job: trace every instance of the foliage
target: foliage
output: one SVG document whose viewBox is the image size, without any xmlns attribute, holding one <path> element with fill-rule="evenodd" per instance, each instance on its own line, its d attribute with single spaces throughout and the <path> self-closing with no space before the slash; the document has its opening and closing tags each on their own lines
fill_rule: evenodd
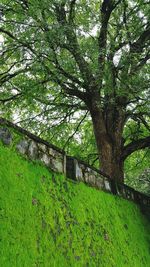
<svg viewBox="0 0 150 267">
<path fill-rule="evenodd" d="M 149 80 L 148 67 L 149 53 L 148 49 L 150 29 L 149 18 L 149 5 L 148 1 L 109 0 L 96 0 L 92 1 L 86 0 L 63 0 L 59 1 L 55 0 L 47 1 L 32 0 L 18 1 L 2 0 L 0 8 L 1 16 L 0 32 L 3 37 L 1 51 L 0 100 L 1 112 L 4 117 L 11 119 L 15 117 L 18 123 L 27 128 L 63 147 L 69 151 L 73 151 L 77 154 L 81 153 L 81 157 L 94 162 L 93 154 L 98 155 L 101 166 L 107 174 L 113 178 L 120 175 L 124 171 L 119 168 L 129 155 L 138 150 L 149 146 L 150 142 L 149 131 L 149 109 L 148 96 Z M 112 174 L 112 170 L 118 168 L 118 172 Z M 91 144 L 87 150 L 86 149 L 90 142 Z M 94 134 L 91 132 L 94 127 Z"/>
<path fill-rule="evenodd" d="M 126 172 L 125 182 L 130 186 L 136 189 L 137 190 L 147 194 L 150 195 L 150 174 L 148 166 L 149 166 L 150 151 L 148 150 L 144 151 L 138 151 L 128 158 L 125 165 L 125 174 Z"/>
<path fill-rule="evenodd" d="M 137 188 L 140 188 L 141 191 L 146 193 L 150 195 L 150 168 L 148 168 L 144 170 L 144 172 L 140 174 L 137 180 L 136 185 Z"/>
<path fill-rule="evenodd" d="M 123 267 L 134 266 L 147 267 L 150 261 L 149 246 L 149 233 L 150 229 L 148 223 L 141 213 L 138 207 L 133 203 L 89 187 L 81 183 L 75 183 L 58 174 L 51 173 L 44 167 L 35 162 L 30 162 L 24 159 L 15 152 L 13 147 L 8 148 L 0 144 L 0 180 L 1 186 L 0 209 L 0 214 L 2 221 L 0 227 L 0 250 L 1 266 L 5 267 L 14 266 L 18 267 L 23 266 L 44 266 L 60 267 L 79 266 Z"/>
</svg>

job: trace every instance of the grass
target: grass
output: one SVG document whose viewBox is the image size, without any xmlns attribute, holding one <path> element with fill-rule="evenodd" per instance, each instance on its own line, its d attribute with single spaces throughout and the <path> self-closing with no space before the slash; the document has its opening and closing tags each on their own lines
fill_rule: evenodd
<svg viewBox="0 0 150 267">
<path fill-rule="evenodd" d="M 0 262 L 2 267 L 71 267 L 146 267 L 150 266 L 150 226 L 139 210 L 138 206 L 131 202 L 97 190 L 89 187 L 81 183 L 77 184 L 68 180 L 63 176 L 49 172 L 45 167 L 33 162 L 27 161 L 15 152 L 14 148 L 5 147 L 0 143 L 0 183 L 1 187 L 0 202 Z"/>
</svg>

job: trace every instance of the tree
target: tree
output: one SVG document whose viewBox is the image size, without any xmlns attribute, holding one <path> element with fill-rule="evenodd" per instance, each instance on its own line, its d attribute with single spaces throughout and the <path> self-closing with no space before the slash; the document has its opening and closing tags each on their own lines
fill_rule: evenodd
<svg viewBox="0 0 150 267">
<path fill-rule="evenodd" d="M 17 114 L 22 112 L 26 119 L 28 112 L 35 118 L 39 115 L 39 122 L 44 119 L 46 124 L 53 125 L 66 123 L 68 118 L 73 118 L 79 121 L 77 129 L 86 118 L 90 116 L 93 127 L 101 170 L 113 179 L 123 182 L 124 172 L 124 162 L 129 155 L 138 150 L 150 146 L 148 119 L 148 86 L 149 82 L 148 67 L 149 54 L 148 50 L 150 31 L 150 24 L 147 19 L 150 13 L 148 1 L 107 0 L 101 1 L 77 0 L 63 1 L 53 0 L 49 1 L 29 0 L 16 1 L 3 0 L 0 7 L 1 17 L 1 24 L 0 31 L 4 39 L 1 51 L 2 68 L 0 81 L 1 85 L 0 96 L 0 101 L 6 116 L 6 108 L 12 106 Z M 131 135 L 125 138 L 125 133 L 130 125 L 132 120 L 135 132 L 129 131 Z M 144 133 L 138 130 L 144 127 Z"/>
<path fill-rule="evenodd" d="M 136 190 L 144 193 L 150 195 L 150 171 L 149 164 L 150 150 L 146 149 L 142 150 L 139 150 L 129 156 L 125 162 L 125 183 L 127 184 Z"/>
</svg>

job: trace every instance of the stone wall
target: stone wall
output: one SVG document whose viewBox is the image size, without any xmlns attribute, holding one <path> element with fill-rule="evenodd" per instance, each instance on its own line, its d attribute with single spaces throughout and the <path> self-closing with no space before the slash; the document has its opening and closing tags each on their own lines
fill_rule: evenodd
<svg viewBox="0 0 150 267">
<path fill-rule="evenodd" d="M 42 139 L 21 128 L 14 124 L 0 117 L 0 139 L 6 146 L 14 145 L 17 151 L 24 156 L 32 160 L 37 160 L 41 162 L 49 169 L 56 172 L 60 173 L 64 173 L 68 178 L 72 179 L 77 182 L 83 182 L 90 186 L 94 187 L 98 189 L 120 196 L 126 199 L 131 200 L 139 204 L 144 212 L 150 214 L 150 198 L 146 195 L 136 191 L 132 188 L 126 185 L 121 183 L 117 183 L 105 176 L 98 170 L 79 160 L 73 157 L 67 156 L 64 151 Z M 16 133 L 20 138 L 15 138 Z"/>
<path fill-rule="evenodd" d="M 93 186 L 104 191 L 120 196 L 126 199 L 131 200 L 139 204 L 150 207 L 150 197 L 142 193 L 141 193 L 126 185 L 125 184 L 116 182 L 106 177 L 98 170 L 89 165 L 67 155 L 66 160 L 66 164 L 67 162 L 66 169 L 66 173 L 67 177 L 73 177 L 71 178 L 77 181 L 81 181 L 91 186 Z"/>
<path fill-rule="evenodd" d="M 61 173 L 66 173 L 66 162 L 65 164 L 66 158 L 65 153 L 52 145 L 49 144 L 43 140 L 31 134 L 19 127 L 15 125 L 9 124 L 9 122 L 5 123 L 5 125 L 0 120 L 0 140 L 6 145 L 11 145 L 11 144 L 15 145 L 17 151 L 21 154 L 32 160 L 37 160 L 41 162 L 47 167 L 51 170 Z M 19 132 L 17 133 L 21 133 L 19 140 L 14 144 L 15 139 L 13 135 L 13 131 L 11 132 L 10 128 L 13 128 Z"/>
</svg>

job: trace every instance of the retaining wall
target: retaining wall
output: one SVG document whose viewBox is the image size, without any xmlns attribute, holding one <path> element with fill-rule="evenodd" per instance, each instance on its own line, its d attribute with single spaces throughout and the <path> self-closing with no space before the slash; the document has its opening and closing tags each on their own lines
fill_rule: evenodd
<svg viewBox="0 0 150 267">
<path fill-rule="evenodd" d="M 126 199 L 131 200 L 135 202 L 141 206 L 143 212 L 150 217 L 150 197 L 137 191 L 130 187 L 122 183 L 118 183 L 114 181 L 103 175 L 100 171 L 85 163 L 73 157 L 66 155 L 64 151 L 42 139 L 38 137 L 10 122 L 3 118 L 0 118 L 0 139 L 4 144 L 8 146 L 15 145 L 16 150 L 21 154 L 26 157 L 32 160 L 37 160 L 41 162 L 48 168 L 53 171 L 60 173 L 64 173 L 68 178 L 72 179 L 77 182 L 83 182 L 89 185 L 98 189 L 120 196 Z M 14 138 L 17 133 L 20 138 Z"/>
</svg>

